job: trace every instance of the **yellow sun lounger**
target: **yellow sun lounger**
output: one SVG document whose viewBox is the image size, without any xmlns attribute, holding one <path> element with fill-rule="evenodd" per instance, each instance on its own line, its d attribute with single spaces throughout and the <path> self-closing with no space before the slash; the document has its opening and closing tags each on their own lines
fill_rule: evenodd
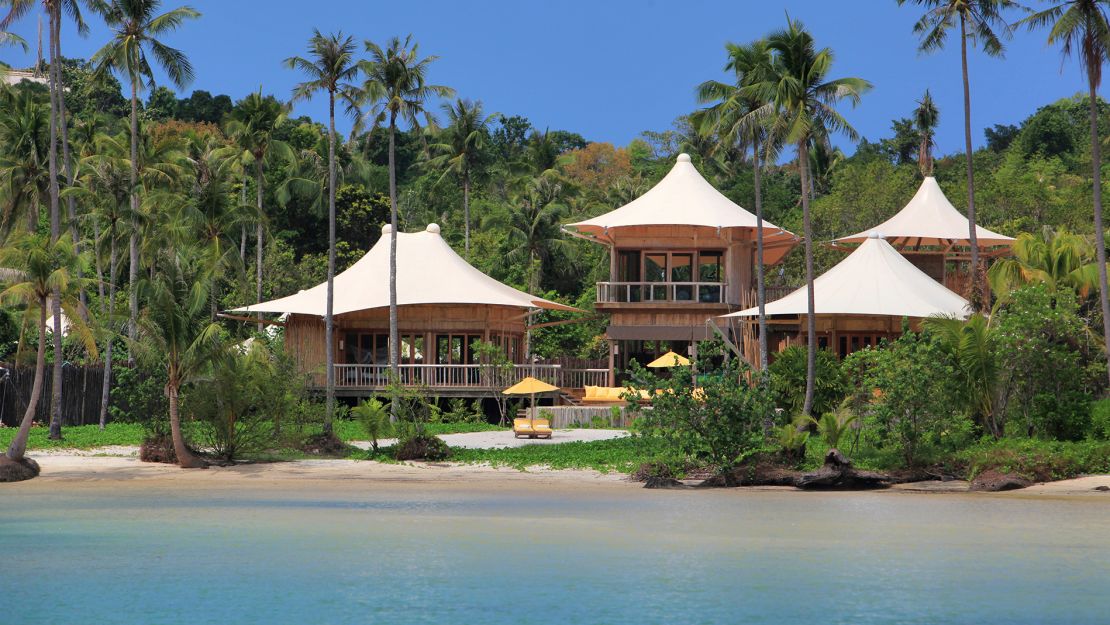
<svg viewBox="0 0 1110 625">
<path fill-rule="evenodd" d="M 525 418 L 515 418 L 513 426 L 514 437 L 518 438 L 523 435 L 532 438 L 551 438 L 553 432 L 548 419 L 543 419 L 539 418 L 532 420 Z"/>
<path fill-rule="evenodd" d="M 514 420 L 513 429 L 514 437 L 520 437 L 521 435 L 525 435 L 531 437 L 535 436 L 535 432 L 528 418 L 515 418 Z"/>
<path fill-rule="evenodd" d="M 533 420 L 532 427 L 535 436 L 541 438 L 551 438 L 553 433 L 553 432 L 548 419 L 542 419 L 538 418 Z"/>
</svg>

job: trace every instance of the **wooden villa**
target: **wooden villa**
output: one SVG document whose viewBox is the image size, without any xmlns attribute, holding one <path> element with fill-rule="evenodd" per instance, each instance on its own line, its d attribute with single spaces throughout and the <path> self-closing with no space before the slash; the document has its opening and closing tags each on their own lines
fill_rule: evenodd
<svg viewBox="0 0 1110 625">
<path fill-rule="evenodd" d="M 902 319 L 908 318 L 912 327 L 918 328 L 922 319 L 933 316 L 966 317 L 970 309 L 968 301 L 928 275 L 900 253 L 877 233 L 872 233 L 849 256 L 814 280 L 814 299 L 818 348 L 831 350 L 840 357 L 902 334 Z M 766 304 L 771 350 L 779 351 L 794 342 L 805 345 L 808 308 L 808 289 L 802 287 L 782 298 Z M 728 315 L 732 319 L 739 319 L 751 326 L 755 326 L 758 309 L 754 307 Z"/>
<path fill-rule="evenodd" d="M 839 238 L 834 241 L 835 246 L 849 249 L 865 241 L 871 232 L 878 232 L 897 250 L 928 275 L 950 289 L 966 297 L 970 295 L 971 281 L 969 267 L 971 245 L 969 222 L 965 215 L 954 207 L 945 195 L 934 177 L 926 176 L 916 193 L 903 209 L 886 221 L 866 231 Z M 1013 243 L 1013 238 L 991 231 L 976 224 L 977 246 L 981 256 L 988 262 L 996 256 L 1008 254 Z"/>
<path fill-rule="evenodd" d="M 400 379 L 403 384 L 422 387 L 439 396 L 483 397 L 530 374 L 562 387 L 604 383 L 606 371 L 564 370 L 561 366 L 533 364 L 529 358 L 528 329 L 532 315 L 541 310 L 579 311 L 578 309 L 525 293 L 494 280 L 467 263 L 441 238 L 439 225 L 431 224 L 422 232 L 397 234 L 397 293 L 400 340 Z M 359 260 L 334 278 L 335 360 L 337 395 L 364 396 L 383 390 L 389 379 L 388 349 L 389 333 L 389 225 L 384 226 L 382 238 Z M 315 387 L 324 387 L 326 282 L 290 296 L 238 309 L 238 313 L 282 313 L 286 346 L 303 372 L 310 373 Z M 496 372 L 474 352 L 473 345 L 480 340 L 499 345 L 512 363 L 512 373 Z"/>
<path fill-rule="evenodd" d="M 615 385 L 633 358 L 644 365 L 667 351 L 696 356 L 697 342 L 714 338 L 713 318 L 755 305 L 756 217 L 723 195 L 700 175 L 687 154 L 680 154 L 673 169 L 648 192 L 624 206 L 594 218 L 564 226 L 565 232 L 608 247 L 610 254 L 610 280 L 597 283 L 596 310 L 610 316 L 606 334 L 609 344 L 609 386 Z M 764 220 L 764 265 L 775 265 L 797 244 L 797 236 Z M 743 341 L 746 358 L 753 362 L 756 357 L 754 340 Z M 769 298 L 793 289 L 768 286 Z M 738 323 L 736 330 L 755 338 L 750 328 Z"/>
</svg>

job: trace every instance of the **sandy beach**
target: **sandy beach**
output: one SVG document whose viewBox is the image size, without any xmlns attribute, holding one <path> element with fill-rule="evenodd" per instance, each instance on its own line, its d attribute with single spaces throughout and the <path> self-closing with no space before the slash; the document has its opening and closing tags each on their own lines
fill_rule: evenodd
<svg viewBox="0 0 1110 625">
<path fill-rule="evenodd" d="M 116 488 L 164 486 L 194 489 L 298 489 L 359 490 L 367 488 L 400 489 L 413 486 L 423 489 L 466 489 L 501 490 L 570 489 L 584 491 L 628 491 L 642 488 L 642 484 L 632 481 L 623 473 L 602 473 L 591 470 L 553 470 L 540 466 L 519 470 L 515 468 L 445 462 L 386 463 L 343 459 L 313 459 L 266 463 L 247 463 L 226 467 L 213 466 L 205 470 L 183 470 L 175 466 L 140 462 L 134 447 L 113 447 L 88 450 L 52 450 L 29 454 L 41 464 L 42 472 L 38 479 L 2 486 L 14 489 L 48 490 L 59 485 Z M 1033 485 L 1025 489 L 996 493 L 971 493 L 967 482 L 955 480 L 900 484 L 879 492 L 926 495 L 967 493 L 972 496 L 1012 497 L 1031 496 L 1074 496 L 1110 500 L 1110 475 L 1095 475 Z M 741 487 L 734 491 L 796 491 L 789 487 Z"/>
</svg>

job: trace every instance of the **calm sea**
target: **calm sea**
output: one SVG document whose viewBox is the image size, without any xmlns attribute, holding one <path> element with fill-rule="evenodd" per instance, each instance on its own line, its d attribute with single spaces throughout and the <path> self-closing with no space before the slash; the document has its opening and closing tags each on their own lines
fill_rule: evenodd
<svg viewBox="0 0 1110 625">
<path fill-rule="evenodd" d="M 393 486 L 380 493 L 371 483 L 344 491 L 221 490 L 217 493 L 129 487 L 125 493 L 66 485 L 54 491 L 0 489 L 0 624 L 283 624 L 287 623 L 638 624 L 1103 623 L 1110 623 L 1110 500 L 895 494 L 806 494 L 793 492 L 568 490 L 546 492 L 541 482 L 533 492 Z"/>
</svg>

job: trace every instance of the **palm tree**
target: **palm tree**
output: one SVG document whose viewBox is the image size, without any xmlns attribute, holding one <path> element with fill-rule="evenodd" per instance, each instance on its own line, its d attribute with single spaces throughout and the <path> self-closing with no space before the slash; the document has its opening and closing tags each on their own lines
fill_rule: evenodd
<svg viewBox="0 0 1110 625">
<path fill-rule="evenodd" d="M 919 159 L 919 167 L 923 177 L 931 177 L 933 173 L 933 167 L 932 148 L 936 146 L 934 138 L 939 118 L 939 112 L 927 88 L 922 99 L 917 102 L 918 106 L 914 112 L 914 122 L 920 136 Z"/>
<path fill-rule="evenodd" d="M 336 157 L 335 106 L 337 98 L 346 105 L 348 113 L 356 109 L 358 89 L 350 82 L 357 77 L 358 69 L 354 56 L 355 46 L 353 38 L 339 33 L 325 36 L 316 29 L 308 44 L 309 59 L 297 56 L 287 58 L 284 63 L 287 67 L 301 71 L 308 77 L 307 81 L 298 84 L 293 90 L 293 101 L 309 99 L 317 92 L 326 90 L 329 100 L 328 166 L 328 208 L 329 242 L 325 323 L 326 345 L 326 415 L 323 434 L 328 437 L 334 436 L 332 423 L 335 401 L 334 352 L 335 348 L 333 308 L 336 253 L 335 214 L 336 172 Z"/>
<path fill-rule="evenodd" d="M 513 244 L 513 251 L 509 254 L 516 261 L 524 260 L 527 264 L 527 283 L 530 292 L 538 292 L 542 280 L 544 264 L 549 260 L 553 252 L 566 243 L 561 233 L 560 226 L 561 219 L 566 215 L 566 208 L 563 202 L 564 186 L 552 176 L 542 176 L 531 181 L 521 195 L 516 198 L 505 222 L 498 222 L 496 217 L 491 224 L 507 230 L 508 238 Z"/>
<path fill-rule="evenodd" d="M 716 138 L 715 151 L 727 151 L 738 143 L 748 143 L 752 147 L 754 186 L 754 206 L 756 214 L 756 236 L 757 252 L 756 271 L 760 361 L 758 370 L 765 372 L 768 366 L 768 332 L 765 308 L 766 301 L 761 170 L 761 153 L 774 154 L 776 146 L 774 141 L 768 141 L 766 118 L 771 112 L 771 104 L 749 88 L 771 78 L 774 64 L 773 54 L 766 40 L 758 40 L 748 45 L 726 44 L 729 59 L 725 69 L 734 73 L 736 78 L 734 85 L 709 80 L 698 87 L 698 100 L 704 103 L 717 102 L 712 106 L 694 115 L 691 121 L 703 134 L 714 133 Z"/>
<path fill-rule="evenodd" d="M 1000 303 L 1007 300 L 1012 291 L 1022 286 L 1033 283 L 1045 283 L 1050 291 L 1066 288 L 1072 289 L 1083 299 L 1099 286 L 1098 264 L 1094 261 L 1095 253 L 1092 245 L 1086 237 L 1063 230 L 1055 231 L 1045 226 L 1039 236 L 1024 232 L 1017 237 L 1012 247 L 1012 257 L 995 260 L 987 274 L 992 291 L 998 295 Z"/>
<path fill-rule="evenodd" d="M 110 385 L 113 368 L 114 340 L 117 332 L 115 296 L 118 285 L 118 247 L 122 231 L 126 228 L 130 193 L 129 164 L 125 149 L 102 138 L 98 142 L 100 149 L 84 158 L 79 185 L 66 192 L 83 194 L 88 199 L 93 210 L 87 216 L 97 224 L 103 223 L 106 227 L 102 232 L 98 226 L 94 229 L 101 234 L 94 243 L 98 258 L 104 246 L 108 248 L 108 265 L 107 298 L 101 292 L 100 325 L 104 333 L 104 373 L 99 418 L 100 429 L 106 425 L 110 395 Z M 103 283 L 102 277 L 98 268 L 98 283 Z M 111 151 L 114 144 L 116 152 Z"/>
<path fill-rule="evenodd" d="M 181 388 L 197 380 L 211 364 L 227 354 L 227 347 L 221 338 L 221 326 L 208 318 L 210 278 L 205 275 L 204 263 L 189 249 L 170 252 L 153 275 L 140 282 L 146 304 L 139 320 L 139 339 L 132 347 L 143 358 L 153 363 L 164 363 L 167 374 L 166 393 L 169 403 L 169 414 L 173 444 L 178 463 L 183 468 L 205 468 L 207 463 L 193 454 L 185 443 L 179 415 L 179 397 Z"/>
<path fill-rule="evenodd" d="M 159 14 L 162 0 L 111 0 L 100 9 L 104 19 L 113 32 L 113 38 L 93 55 L 92 60 L 96 65 L 97 75 L 112 70 L 125 76 L 130 84 L 131 111 L 130 115 L 131 161 L 131 210 L 133 215 L 138 215 L 140 211 L 138 160 L 139 145 L 138 92 L 144 85 L 152 89 L 155 83 L 148 52 L 178 88 L 183 88 L 193 80 L 193 67 L 184 53 L 161 42 L 156 38 L 177 30 L 186 20 L 199 17 L 200 13 L 187 5 Z M 133 343 L 136 338 L 139 307 L 137 284 L 139 272 L 139 226 L 133 223 L 129 245 L 129 300 L 130 318 L 128 334 Z"/>
<path fill-rule="evenodd" d="M 926 53 L 938 50 L 944 46 L 949 31 L 959 26 L 964 102 L 964 122 L 968 202 L 969 240 L 971 251 L 971 274 L 972 278 L 971 301 L 973 307 L 977 309 L 984 307 L 981 279 L 981 272 L 976 227 L 975 193 L 972 157 L 971 110 L 967 55 L 968 42 L 979 43 L 989 56 L 1001 57 L 1005 49 L 996 30 L 1004 36 L 1008 36 L 1009 30 L 1001 15 L 1004 10 L 1019 6 L 1010 0 L 898 0 L 899 6 L 909 2 L 925 8 L 925 13 L 914 25 L 913 32 L 921 37 L 919 50 Z"/>
<path fill-rule="evenodd" d="M 5 474 L 24 473 L 19 479 L 26 479 L 37 474 L 37 465 L 26 462 L 24 457 L 33 420 L 41 395 L 45 370 L 46 324 L 50 302 L 56 294 L 60 294 L 62 308 L 71 320 L 70 333 L 81 337 L 90 354 L 96 356 L 96 347 L 84 322 L 77 295 L 81 286 L 81 279 L 77 277 L 85 261 L 74 249 L 70 241 L 60 238 L 52 242 L 48 236 L 27 233 L 0 250 L 0 266 L 10 268 L 17 277 L 0 295 L 2 299 L 27 306 L 25 324 L 34 323 L 38 336 L 34 381 L 26 409 L 18 431 L 0 463 L 0 481 L 5 481 Z M 6 468 L 18 463 L 31 470 L 29 474 L 19 468 Z"/>
<path fill-rule="evenodd" d="M 237 104 L 230 114 L 225 127 L 225 133 L 242 153 L 243 159 L 253 163 L 255 176 L 257 221 L 256 226 L 256 303 L 262 302 L 263 227 L 265 212 L 263 207 L 264 163 L 276 157 L 290 162 L 294 159 L 293 151 L 286 143 L 275 138 L 274 133 L 286 114 L 286 108 L 273 96 L 263 96 L 260 88 L 258 92 L 249 95 Z M 263 330 L 260 322 L 257 330 Z M 263 314 L 259 313 L 260 321 Z"/>
<path fill-rule="evenodd" d="M 840 131 L 855 140 L 857 133 L 833 107 L 845 98 L 855 105 L 863 94 L 871 88 L 871 84 L 860 78 L 826 78 L 834 59 L 830 48 L 817 49 L 813 38 L 800 22 L 788 19 L 788 28 L 770 35 L 767 45 L 776 56 L 775 69 L 770 78 L 750 88 L 758 97 L 773 102 L 779 110 L 773 133 L 783 138 L 783 142 L 796 144 L 802 195 L 805 261 L 808 298 L 807 321 L 807 382 L 803 412 L 810 416 L 815 388 L 816 362 L 816 333 L 814 298 L 813 236 L 810 209 L 809 153 L 811 144 L 834 131 Z"/>
<path fill-rule="evenodd" d="M 1045 27 L 1049 28 L 1048 43 L 1053 44 L 1059 43 L 1065 60 L 1077 49 L 1082 69 L 1088 80 L 1089 112 L 1092 158 L 1095 245 L 1099 275 L 1100 297 L 1106 350 L 1110 354 L 1110 292 L 1108 292 L 1107 261 L 1102 210 L 1101 163 L 1101 143 L 1098 131 L 1098 100 L 1097 91 L 1101 83 L 1102 67 L 1110 55 L 1110 22 L 1106 16 L 1110 3 L 1105 0 L 1066 0 L 1059 2 L 1050 8 L 1036 13 L 1022 20 L 1030 29 Z"/>
<path fill-rule="evenodd" d="M 463 188 L 464 218 L 464 241 L 465 257 L 469 260 L 470 242 L 470 193 L 472 173 L 479 164 L 482 149 L 487 141 L 489 125 L 498 114 L 483 116 L 482 103 L 459 99 L 453 104 L 445 103 L 441 106 L 447 116 L 449 124 L 445 131 L 446 142 L 431 146 L 432 151 L 442 153 L 430 162 L 431 166 L 443 168 L 443 178 L 449 173 L 457 174 L 461 180 Z"/>
<path fill-rule="evenodd" d="M 999 377 L 999 363 L 996 356 L 998 335 L 988 318 L 977 312 L 966 320 L 951 318 L 934 317 L 923 320 L 923 327 L 936 336 L 942 349 L 953 358 L 958 373 L 962 378 L 963 400 L 968 410 L 981 427 L 997 439 L 1004 435 L 1004 414 L 995 410 L 995 395 Z"/>
<path fill-rule="evenodd" d="M 0 180 L 0 235 L 7 236 L 20 220 L 25 220 L 28 231 L 34 231 L 37 227 L 40 208 L 48 197 L 50 176 L 47 161 L 49 130 L 49 110 L 37 100 L 29 89 L 4 89 L 0 94 Z"/>
<path fill-rule="evenodd" d="M 426 84 L 426 75 L 429 67 L 438 57 L 419 58 L 417 45 L 409 34 L 403 41 L 397 37 L 391 38 L 385 49 L 370 41 L 365 42 L 366 50 L 371 53 L 371 59 L 361 62 L 360 66 L 366 77 L 363 89 L 363 101 L 370 105 L 370 115 L 374 127 L 388 120 L 389 136 L 389 154 L 388 158 L 391 212 L 389 279 L 389 361 L 392 376 L 396 379 L 399 373 L 399 348 L 396 273 L 396 251 L 398 227 L 398 211 L 396 181 L 395 140 L 398 118 L 419 132 L 421 115 L 429 127 L 436 126 L 434 118 L 424 107 L 428 99 L 435 96 L 446 98 L 454 96 L 454 90 L 444 86 Z M 391 419 L 396 419 L 398 401 L 391 401 Z"/>
</svg>

